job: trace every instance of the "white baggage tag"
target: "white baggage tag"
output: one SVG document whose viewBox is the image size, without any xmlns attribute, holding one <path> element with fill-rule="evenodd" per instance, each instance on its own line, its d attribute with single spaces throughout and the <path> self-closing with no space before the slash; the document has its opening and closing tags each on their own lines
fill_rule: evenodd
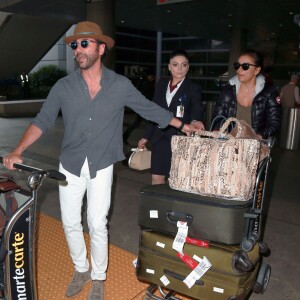
<svg viewBox="0 0 300 300">
<path fill-rule="evenodd" d="M 165 285 L 163 286 L 167 286 L 170 282 L 166 276 L 164 274 L 160 279 L 160 281 Z"/>
<path fill-rule="evenodd" d="M 150 212 L 150 218 L 158 218 L 158 211 L 156 210 L 150 210 L 149 214 Z"/>
<path fill-rule="evenodd" d="M 211 266 L 212 266 L 208 259 L 204 256 L 203 260 L 199 263 L 195 269 L 185 278 L 183 282 L 187 285 L 188 288 L 190 288 L 194 285 L 196 281 L 200 279 Z"/>
<path fill-rule="evenodd" d="M 200 257 L 195 254 L 194 254 L 192 258 L 198 262 L 198 263 L 202 262 L 202 259 Z"/>
<path fill-rule="evenodd" d="M 137 266 L 137 260 L 139 259 L 135 258 L 132 262 L 134 267 L 136 268 Z"/>
<path fill-rule="evenodd" d="M 158 241 L 156 242 L 156 246 L 157 246 L 161 248 L 165 248 L 165 244 Z"/>
<path fill-rule="evenodd" d="M 178 231 L 174 240 L 172 247 L 175 250 L 180 253 L 182 253 L 184 244 L 185 244 L 186 238 L 188 234 L 188 229 L 187 222 L 183 222 L 179 221 L 177 223 Z"/>
</svg>

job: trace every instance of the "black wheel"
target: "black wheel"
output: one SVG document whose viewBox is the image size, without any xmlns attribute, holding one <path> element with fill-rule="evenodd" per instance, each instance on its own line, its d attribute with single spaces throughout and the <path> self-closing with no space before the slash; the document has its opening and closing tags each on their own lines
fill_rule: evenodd
<svg viewBox="0 0 300 300">
<path fill-rule="evenodd" d="M 268 246 L 265 242 L 261 241 L 258 242 L 259 246 L 259 250 L 262 255 L 267 256 L 270 254 L 270 250 Z"/>
<path fill-rule="evenodd" d="M 251 251 L 253 249 L 253 245 L 254 245 L 252 241 L 248 240 L 244 240 L 243 242 L 242 240 L 241 246 L 242 250 L 246 251 L 247 252 Z"/>
<path fill-rule="evenodd" d="M 243 250 L 247 252 L 251 251 L 256 243 L 258 239 L 258 238 L 257 234 L 253 232 L 247 239 L 245 237 L 243 240 L 241 244 L 242 251 Z"/>
<path fill-rule="evenodd" d="M 240 251 L 235 251 L 237 252 L 233 255 L 232 264 L 233 270 L 237 271 L 238 272 L 248 272 L 252 270 L 253 270 L 254 266 L 252 262 L 250 260 L 246 252 L 242 250 L 238 250 Z"/>
<path fill-rule="evenodd" d="M 255 282 L 252 289 L 254 293 L 255 292 L 256 294 L 260 294 L 262 290 L 262 285 L 260 283 L 256 282 Z M 148 299 L 144 299 L 142 300 L 146 300 Z"/>
<path fill-rule="evenodd" d="M 256 293 L 263 294 L 265 291 L 268 285 L 270 277 L 271 272 L 271 268 L 270 265 L 263 263 L 262 264 L 258 273 L 257 279 L 255 283 L 254 282 L 253 291 Z"/>
</svg>

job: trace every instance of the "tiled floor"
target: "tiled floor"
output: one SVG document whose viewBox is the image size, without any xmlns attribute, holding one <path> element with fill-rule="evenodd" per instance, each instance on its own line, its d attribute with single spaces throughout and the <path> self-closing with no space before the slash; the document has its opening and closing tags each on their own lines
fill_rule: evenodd
<svg viewBox="0 0 300 300">
<path fill-rule="evenodd" d="M 64 296 L 66 287 L 73 275 L 73 265 L 70 258 L 66 242 L 61 223 L 53 218 L 42 214 L 40 216 L 37 238 L 37 277 L 38 299 L 48 300 L 69 299 Z M 135 269 L 133 263 L 135 255 L 111 244 L 109 246 L 109 269 L 105 283 L 105 299 L 112 300 L 141 299 L 148 285 L 138 281 L 135 275 Z M 92 283 L 88 283 L 79 295 L 71 299 L 78 300 L 85 300 L 88 294 Z M 87 246 L 89 252 L 89 238 L 87 234 L 85 235 Z"/>
</svg>

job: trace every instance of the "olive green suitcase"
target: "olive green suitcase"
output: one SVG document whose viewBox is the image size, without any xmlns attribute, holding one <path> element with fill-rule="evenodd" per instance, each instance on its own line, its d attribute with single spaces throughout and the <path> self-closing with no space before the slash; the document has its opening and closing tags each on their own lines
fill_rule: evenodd
<svg viewBox="0 0 300 300">
<path fill-rule="evenodd" d="M 153 231 L 142 231 L 140 241 L 137 270 L 136 271 L 139 280 L 159 285 L 168 289 L 194 298 L 203 300 L 226 299 L 245 299 L 252 291 L 253 286 L 256 281 L 257 276 L 260 266 L 261 259 L 258 245 L 256 245 L 251 252 L 245 252 L 240 250 L 239 246 L 233 246 L 214 243 L 210 243 L 208 248 L 200 247 L 190 244 L 184 244 L 183 252 L 191 257 L 195 255 L 201 258 L 206 257 L 210 262 L 212 266 L 191 288 L 188 288 L 183 281 L 192 270 L 177 256 L 177 252 L 172 249 L 174 237 L 170 235 L 160 233 Z M 165 281 L 169 284 L 164 285 Z"/>
</svg>

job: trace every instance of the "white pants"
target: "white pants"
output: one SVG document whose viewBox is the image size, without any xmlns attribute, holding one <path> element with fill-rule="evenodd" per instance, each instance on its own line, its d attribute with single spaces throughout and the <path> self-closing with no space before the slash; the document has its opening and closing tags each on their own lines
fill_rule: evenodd
<svg viewBox="0 0 300 300">
<path fill-rule="evenodd" d="M 91 261 L 92 269 L 91 276 L 92 280 L 105 280 L 108 261 L 108 243 L 107 216 L 109 211 L 111 199 L 111 189 L 113 178 L 113 165 L 98 171 L 95 178 L 91 180 L 87 158 L 81 170 L 80 178 L 74 175 L 65 170 L 60 163 L 59 171 L 66 176 L 67 185 L 59 184 L 59 190 L 61 211 L 63 226 L 70 252 L 76 271 L 81 272 L 85 272 L 89 270 L 89 264 L 87 256 L 87 251 L 83 233 L 82 220 L 82 212 L 83 196 L 87 190 L 87 221 L 89 229 L 91 248 Z"/>
</svg>

